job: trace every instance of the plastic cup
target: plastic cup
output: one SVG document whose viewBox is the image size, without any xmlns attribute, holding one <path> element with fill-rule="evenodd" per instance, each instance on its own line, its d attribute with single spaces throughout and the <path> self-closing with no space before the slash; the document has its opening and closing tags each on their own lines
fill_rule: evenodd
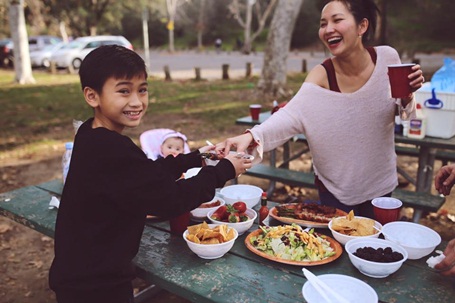
<svg viewBox="0 0 455 303">
<path fill-rule="evenodd" d="M 190 222 L 190 212 L 187 212 L 176 217 L 172 218 L 169 220 L 171 233 L 177 235 L 181 235 L 187 228 Z"/>
<path fill-rule="evenodd" d="M 259 119 L 259 115 L 262 107 L 261 104 L 252 104 L 249 106 L 250 110 L 250 114 L 253 121 L 258 121 Z"/>
<path fill-rule="evenodd" d="M 410 63 L 408 64 L 402 64 L 388 65 L 388 74 L 391 88 L 391 92 L 392 98 L 405 98 L 409 96 L 412 92 L 410 84 L 410 79 L 407 78 L 412 71 L 412 67 L 416 64 Z"/>
<path fill-rule="evenodd" d="M 394 198 L 388 197 L 380 197 L 372 200 L 372 202 L 375 220 L 383 225 L 390 222 L 398 221 L 402 205 L 402 201 Z"/>
</svg>

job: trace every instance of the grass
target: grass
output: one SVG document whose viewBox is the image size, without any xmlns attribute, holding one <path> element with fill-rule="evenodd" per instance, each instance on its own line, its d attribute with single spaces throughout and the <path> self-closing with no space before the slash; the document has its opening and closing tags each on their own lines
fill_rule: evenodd
<svg viewBox="0 0 455 303">
<path fill-rule="evenodd" d="M 72 139 L 73 133 L 72 123 L 73 119 L 84 120 L 92 116 L 92 110 L 88 107 L 83 99 L 77 75 L 62 74 L 54 75 L 41 71 L 34 71 L 35 84 L 23 85 L 13 84 L 14 70 L 0 70 L 0 104 L 3 114 L 0 124 L 0 159 L 5 158 L 8 153 L 15 152 L 25 149 L 30 153 L 46 149 Z M 150 103 L 147 114 L 144 119 L 144 123 L 151 127 L 167 127 L 177 129 L 189 133 L 194 133 L 194 137 L 210 135 L 213 137 L 233 127 L 235 119 L 248 114 L 248 103 L 262 103 L 265 108 L 271 107 L 272 100 L 258 100 L 256 95 L 255 86 L 257 79 L 252 79 L 243 79 L 208 81 L 196 82 L 192 80 L 166 82 L 160 79 L 149 79 L 149 91 Z M 300 87 L 305 75 L 296 75 L 288 78 L 289 88 L 295 91 Z M 133 131 L 127 134 L 139 135 Z"/>
</svg>

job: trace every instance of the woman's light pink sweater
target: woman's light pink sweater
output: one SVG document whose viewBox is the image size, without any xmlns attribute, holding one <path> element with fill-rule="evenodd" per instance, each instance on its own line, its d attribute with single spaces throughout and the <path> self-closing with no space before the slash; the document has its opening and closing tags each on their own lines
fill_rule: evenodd
<svg viewBox="0 0 455 303">
<path fill-rule="evenodd" d="M 397 184 L 396 157 L 394 146 L 394 115 L 396 107 L 396 101 L 390 97 L 390 90 L 387 72 L 387 65 L 400 63 L 399 56 L 393 48 L 386 46 L 376 47 L 377 61 L 374 71 L 367 83 L 357 91 L 352 93 L 341 93 L 328 90 L 311 83 L 304 83 L 298 92 L 289 103 L 260 125 L 254 127 L 250 131 L 258 144 L 257 151 L 261 157 L 263 151 L 269 151 L 283 144 L 295 135 L 302 133 L 306 135 L 312 155 L 315 172 L 330 192 L 346 205 L 355 205 L 393 191 Z M 405 109 L 400 106 L 402 119 L 407 119 L 416 112 L 414 99 Z"/>
</svg>

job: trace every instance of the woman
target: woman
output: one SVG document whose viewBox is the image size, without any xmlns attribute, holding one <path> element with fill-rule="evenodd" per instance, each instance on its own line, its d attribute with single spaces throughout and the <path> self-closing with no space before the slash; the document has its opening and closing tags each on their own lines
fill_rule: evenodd
<svg viewBox="0 0 455 303">
<path fill-rule="evenodd" d="M 306 135 L 312 154 L 317 186 L 322 205 L 331 205 L 349 212 L 352 208 L 357 215 L 372 217 L 373 213 L 370 201 L 378 196 L 390 196 L 397 184 L 396 159 L 394 148 L 394 119 L 397 106 L 401 119 L 408 119 L 415 113 L 415 104 L 413 92 L 406 99 L 396 100 L 391 98 L 387 69 L 387 65 L 400 63 L 399 54 L 390 46 L 366 47 L 365 43 L 374 35 L 376 24 L 378 9 L 373 0 L 332 0 L 325 5 L 321 13 L 319 37 L 334 57 L 317 66 L 310 72 L 300 90 L 288 104 L 263 123 L 239 136 L 228 139 L 217 146 L 217 150 L 225 154 L 233 147 L 239 152 L 244 151 L 252 144 L 256 146 L 254 151 L 262 158 L 262 153 L 280 146 L 293 136 L 302 132 Z M 424 79 L 419 65 L 415 65 L 411 73 L 408 77 L 413 91 L 421 87 Z"/>
</svg>

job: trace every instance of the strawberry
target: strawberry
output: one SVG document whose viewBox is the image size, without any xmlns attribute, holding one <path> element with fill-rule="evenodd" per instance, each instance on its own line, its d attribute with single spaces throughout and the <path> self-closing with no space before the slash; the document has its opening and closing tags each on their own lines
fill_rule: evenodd
<svg viewBox="0 0 455 303">
<path fill-rule="evenodd" d="M 227 206 L 223 205 L 218 208 L 217 209 L 211 216 L 211 218 L 215 220 L 220 221 L 224 220 L 228 213 L 227 210 L 228 209 Z"/>
<path fill-rule="evenodd" d="M 244 213 L 246 211 L 247 207 L 245 202 L 239 201 L 237 202 L 235 202 L 232 206 L 240 213 Z"/>
</svg>

